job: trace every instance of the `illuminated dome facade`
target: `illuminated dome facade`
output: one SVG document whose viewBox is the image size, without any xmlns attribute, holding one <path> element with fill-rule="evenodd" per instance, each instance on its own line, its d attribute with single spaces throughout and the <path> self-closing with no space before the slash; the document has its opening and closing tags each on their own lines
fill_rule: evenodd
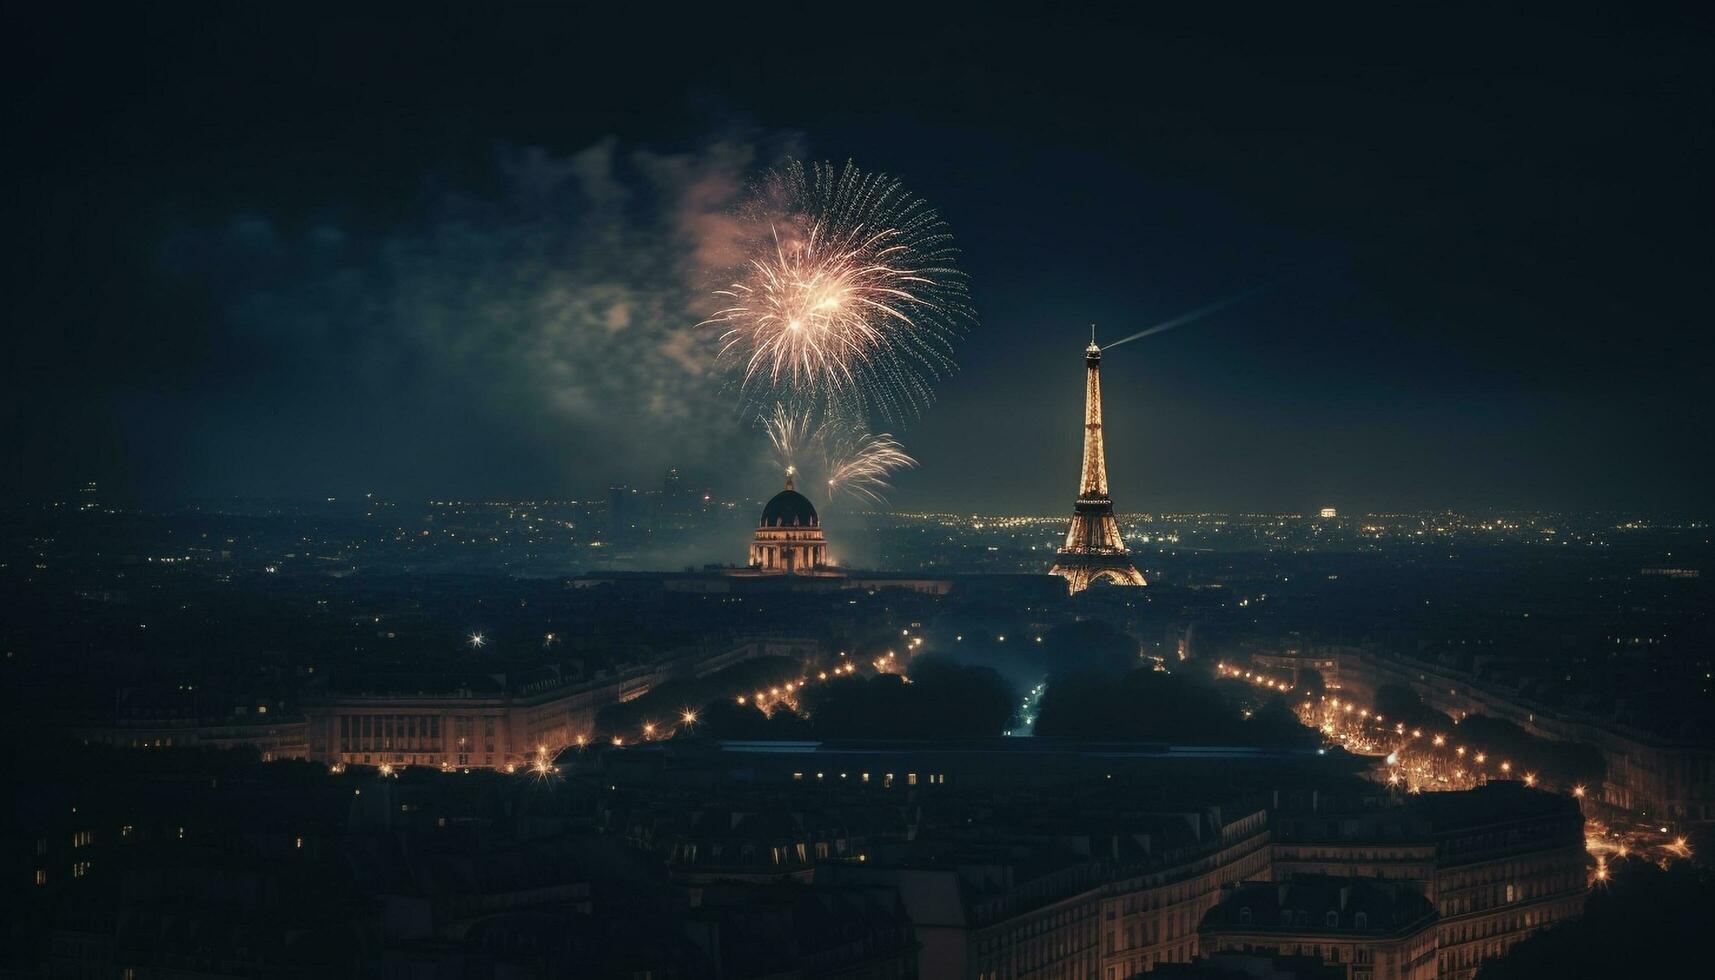
<svg viewBox="0 0 1715 980">
<path fill-rule="evenodd" d="M 794 482 L 789 472 L 785 488 L 768 501 L 764 508 L 750 548 L 750 567 L 760 572 L 779 574 L 813 574 L 830 566 L 826 539 L 813 503 L 794 489 Z"/>
</svg>

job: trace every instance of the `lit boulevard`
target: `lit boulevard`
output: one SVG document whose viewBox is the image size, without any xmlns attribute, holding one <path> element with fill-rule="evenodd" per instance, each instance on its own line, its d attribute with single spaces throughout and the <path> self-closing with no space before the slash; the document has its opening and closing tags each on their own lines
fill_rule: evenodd
<svg viewBox="0 0 1715 980">
<path fill-rule="evenodd" d="M 1356 755 L 1381 759 L 1369 775 L 1388 786 L 1408 794 L 1474 789 L 1494 779 L 1506 779 L 1576 798 L 1586 813 L 1586 849 L 1597 859 L 1592 880 L 1606 880 L 1608 857 L 1638 856 L 1665 867 L 1673 861 L 1692 857 L 1687 837 L 1642 816 L 1598 803 L 1584 784 L 1553 785 L 1530 771 L 1519 772 L 1509 759 L 1497 758 L 1480 746 L 1464 744 L 1457 739 L 1457 722 L 1453 732 L 1437 732 L 1393 722 L 1353 699 L 1292 688 L 1288 679 L 1221 663 L 1215 667 L 1219 677 L 1247 682 L 1263 690 L 1294 698 L 1294 711 L 1303 724 L 1320 732 L 1327 746 L 1337 746 Z"/>
</svg>

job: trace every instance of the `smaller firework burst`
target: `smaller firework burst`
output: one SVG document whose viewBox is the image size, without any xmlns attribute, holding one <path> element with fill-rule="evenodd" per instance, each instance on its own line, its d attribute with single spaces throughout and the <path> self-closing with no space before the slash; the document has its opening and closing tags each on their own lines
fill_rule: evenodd
<svg viewBox="0 0 1715 980">
<path fill-rule="evenodd" d="M 871 434 L 860 421 L 838 416 L 818 423 L 812 410 L 776 402 L 772 412 L 758 419 L 770 440 L 775 460 L 790 478 L 796 479 L 805 460 L 819 462 L 829 502 L 842 495 L 873 505 L 882 503 L 894 472 L 917 465 L 891 433 Z"/>
<path fill-rule="evenodd" d="M 916 462 L 889 433 L 873 434 L 854 428 L 834 433 L 825 443 L 825 470 L 827 495 L 830 501 L 840 493 L 876 505 L 883 503 L 883 493 L 890 488 L 890 477 L 895 471 L 915 466 Z"/>
<path fill-rule="evenodd" d="M 760 417 L 759 420 L 769 438 L 775 459 L 779 466 L 789 474 L 795 474 L 800 457 L 821 438 L 821 427 L 814 422 L 811 412 L 807 408 L 790 406 L 777 401 L 771 413 Z"/>
</svg>

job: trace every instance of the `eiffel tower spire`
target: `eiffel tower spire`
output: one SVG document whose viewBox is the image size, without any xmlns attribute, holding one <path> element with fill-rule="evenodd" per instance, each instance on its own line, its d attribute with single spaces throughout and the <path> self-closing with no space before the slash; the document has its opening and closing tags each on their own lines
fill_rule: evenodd
<svg viewBox="0 0 1715 980">
<path fill-rule="evenodd" d="M 1085 351 L 1086 375 L 1086 404 L 1084 426 L 1084 447 L 1078 498 L 1064 544 L 1051 571 L 1067 579 L 1071 591 L 1075 593 L 1102 579 L 1125 585 L 1146 585 L 1145 581 L 1127 554 L 1114 514 L 1108 488 L 1103 431 L 1100 379 L 1101 350 L 1096 343 L 1092 324 L 1092 339 Z"/>
<path fill-rule="evenodd" d="M 1086 406 L 1084 426 L 1084 449 L 1079 493 L 1080 498 L 1107 497 L 1108 489 L 1102 428 L 1102 414 L 1100 384 L 1100 368 L 1101 352 L 1094 340 L 1094 328 L 1092 324 L 1092 341 L 1085 351 L 1086 363 Z"/>
</svg>

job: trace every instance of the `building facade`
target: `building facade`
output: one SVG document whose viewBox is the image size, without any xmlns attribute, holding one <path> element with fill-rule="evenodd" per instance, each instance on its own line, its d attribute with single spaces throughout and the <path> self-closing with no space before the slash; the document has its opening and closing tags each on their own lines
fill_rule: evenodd
<svg viewBox="0 0 1715 980">
<path fill-rule="evenodd" d="M 1437 905 L 1439 976 L 1445 980 L 1469 980 L 1483 961 L 1505 954 L 1514 944 L 1545 927 L 1582 914 L 1588 890 L 1583 816 L 1574 799 L 1527 788 L 1516 782 L 1496 782 L 1462 794 L 1426 794 L 1420 801 L 1434 832 L 1437 866 L 1427 895 Z"/>
<path fill-rule="evenodd" d="M 1436 846 L 1427 820 L 1415 810 L 1400 805 L 1354 812 L 1321 812 L 1314 810 L 1284 810 L 1274 813 L 1273 863 L 1277 879 L 1316 874 L 1356 877 L 1411 884 L 1431 896 L 1436 872 Z"/>
<path fill-rule="evenodd" d="M 1411 886 L 1339 876 L 1301 875 L 1280 883 L 1248 883 L 1236 888 L 1205 919 L 1200 930 L 1207 947 L 1215 953 L 1254 953 L 1312 957 L 1344 970 L 1349 980 L 1437 980 L 1437 939 L 1435 907 Z"/>
<path fill-rule="evenodd" d="M 1084 980 L 1135 975 L 1157 964 L 1190 962 L 1199 952 L 1197 929 L 1204 913 L 1218 902 L 1223 887 L 1269 871 L 1270 851 L 1266 811 L 1259 808 L 1225 816 L 1217 810 L 1171 814 L 1138 815 L 1133 834 L 1107 841 L 1107 854 L 1064 852 L 1057 861 L 1039 849 L 1045 841 L 955 847 L 932 860 L 878 861 L 818 868 L 818 879 L 886 884 L 899 890 L 922 945 L 919 975 L 978 980 Z"/>
<path fill-rule="evenodd" d="M 697 676 L 755 657 L 778 654 L 803 656 L 805 643 L 794 639 L 751 639 L 734 647 L 586 677 L 569 665 L 553 665 L 519 673 L 387 680 L 386 685 L 367 690 L 360 687 L 322 696 L 305 708 L 309 758 L 332 765 L 425 766 L 446 769 L 522 767 L 592 737 L 597 713 L 605 706 L 637 698 L 668 677 Z"/>
<path fill-rule="evenodd" d="M 1275 813 L 1274 868 L 1276 881 L 1325 877 L 1411 888 L 1432 904 L 1436 975 L 1444 980 L 1469 980 L 1483 961 L 1503 954 L 1519 941 L 1543 927 L 1581 914 L 1587 895 L 1584 819 L 1576 800 L 1509 781 L 1494 781 L 1473 790 L 1415 795 L 1404 800 L 1352 809 L 1290 809 Z"/>
<path fill-rule="evenodd" d="M 1242 881 L 1270 879 L 1272 858 L 1267 813 L 1258 809 L 1220 826 L 1217 847 L 1188 853 L 1175 863 L 1112 883 L 1103 899 L 1102 979 L 1111 980 L 1139 975 L 1166 963 L 1188 963 L 1201 952 L 1198 929 L 1205 915 L 1220 902 L 1224 889 Z"/>
</svg>

